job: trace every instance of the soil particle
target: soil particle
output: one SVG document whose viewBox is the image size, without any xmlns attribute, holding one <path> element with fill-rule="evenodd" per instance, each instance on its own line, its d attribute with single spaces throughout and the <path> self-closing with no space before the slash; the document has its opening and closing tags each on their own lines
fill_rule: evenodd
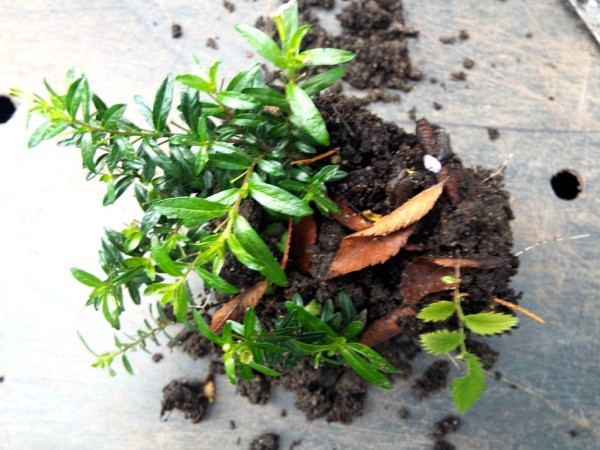
<svg viewBox="0 0 600 450">
<path fill-rule="evenodd" d="M 408 113 L 408 119 L 412 121 L 416 121 L 417 120 L 416 118 L 417 108 L 415 107 L 413 107 L 409 109 L 407 115 Z"/>
<path fill-rule="evenodd" d="M 404 407 L 403 407 L 399 409 L 399 415 L 402 420 L 407 420 L 410 416 L 410 411 L 408 408 Z"/>
<path fill-rule="evenodd" d="M 531 32 L 527 32 L 525 35 L 525 37 L 529 39 L 533 37 L 533 33 Z"/>
<path fill-rule="evenodd" d="M 198 423 L 204 418 L 208 406 L 212 399 L 205 394 L 205 388 L 209 382 L 214 384 L 210 375 L 204 382 L 191 382 L 174 380 L 163 388 L 163 397 L 161 413 L 161 418 L 167 412 L 177 409 L 183 412 L 186 419 L 190 419 L 192 423 Z"/>
<path fill-rule="evenodd" d="M 161 353 L 156 353 L 152 355 L 152 358 L 153 362 L 157 363 L 161 361 L 164 357 L 165 356 Z"/>
<path fill-rule="evenodd" d="M 579 434 L 577 430 L 572 429 L 570 430 L 569 431 L 569 435 L 573 438 L 577 437 L 578 435 Z"/>
<path fill-rule="evenodd" d="M 457 40 L 455 36 L 442 36 L 438 39 L 442 44 L 446 44 L 446 45 L 450 44 L 454 44 L 456 41 Z"/>
<path fill-rule="evenodd" d="M 471 37 L 470 36 L 467 30 L 463 29 L 459 31 L 459 35 L 458 36 L 460 40 L 465 41 L 463 40 L 467 40 Z"/>
<path fill-rule="evenodd" d="M 266 404 L 270 397 L 271 382 L 264 374 L 256 374 L 253 380 L 249 381 L 241 379 L 238 379 L 236 391 L 242 396 L 247 397 L 249 402 L 252 404 Z"/>
<path fill-rule="evenodd" d="M 287 411 L 286 409 L 282 409 L 280 413 L 281 417 L 287 417 Z"/>
<path fill-rule="evenodd" d="M 467 77 L 466 73 L 464 71 L 460 70 L 461 71 L 456 71 L 451 73 L 451 80 L 454 81 L 465 81 Z"/>
<path fill-rule="evenodd" d="M 463 61 L 463 67 L 466 69 L 471 69 L 474 67 L 475 63 L 476 62 L 472 59 L 468 57 L 465 57 Z"/>
<path fill-rule="evenodd" d="M 232 430 L 236 429 L 236 424 L 234 420 L 230 420 L 229 423 L 229 429 Z"/>
<path fill-rule="evenodd" d="M 456 448 L 454 445 L 449 442 L 445 440 L 441 439 L 441 440 L 436 441 L 433 447 L 433 450 L 455 450 Z"/>
<path fill-rule="evenodd" d="M 265 433 L 260 436 L 254 439 L 250 444 L 248 448 L 250 450 L 279 450 L 280 447 L 279 442 L 280 436 L 274 433 Z"/>
<path fill-rule="evenodd" d="M 219 48 L 217 43 L 215 39 L 211 38 L 207 38 L 205 46 L 216 50 Z"/>
<path fill-rule="evenodd" d="M 437 102 L 433 102 L 433 104 L 432 104 L 434 109 L 437 110 L 441 110 L 443 107 L 443 105 L 442 105 Z"/>
<path fill-rule="evenodd" d="M 229 13 L 233 13 L 235 10 L 235 5 L 231 2 L 227 0 L 224 0 L 223 2 L 223 6 L 227 9 Z"/>
<path fill-rule="evenodd" d="M 462 421 L 460 417 L 454 415 L 450 415 L 446 417 L 435 423 L 435 430 L 433 436 L 437 441 L 449 434 L 455 433 L 462 426 Z"/>
<path fill-rule="evenodd" d="M 447 376 L 450 370 L 449 365 L 446 361 L 439 360 L 432 363 L 419 378 L 415 381 L 411 387 L 411 389 L 417 398 L 422 399 L 432 393 L 440 390 L 446 387 L 447 383 Z"/>
<path fill-rule="evenodd" d="M 297 439 L 296 441 L 295 439 L 289 447 L 289 450 L 293 450 L 297 447 L 301 445 L 303 441 L 302 439 Z"/>
<path fill-rule="evenodd" d="M 177 39 L 182 37 L 183 35 L 183 30 L 181 25 L 176 23 L 174 23 L 173 25 L 172 23 L 171 30 L 172 38 Z"/>
<path fill-rule="evenodd" d="M 489 127 L 487 129 L 488 136 L 491 141 L 495 141 L 496 140 L 500 137 L 500 133 L 498 129 L 497 128 Z"/>
<path fill-rule="evenodd" d="M 495 370 L 494 375 L 495 380 L 499 381 L 502 380 L 503 375 L 502 372 L 498 371 L 496 371 Z"/>
</svg>

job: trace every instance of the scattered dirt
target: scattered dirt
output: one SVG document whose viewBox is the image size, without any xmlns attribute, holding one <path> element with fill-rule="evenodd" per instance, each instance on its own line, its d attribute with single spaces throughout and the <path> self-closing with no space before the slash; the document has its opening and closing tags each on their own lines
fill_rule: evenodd
<svg viewBox="0 0 600 450">
<path fill-rule="evenodd" d="M 192 423 L 198 423 L 203 420 L 209 405 L 214 399 L 214 383 L 210 375 L 205 381 L 201 382 L 172 381 L 163 388 L 163 399 L 161 413 L 161 418 L 166 413 L 171 411 L 177 409 L 183 412 L 186 419 L 190 419 Z"/>
<path fill-rule="evenodd" d="M 497 128 L 489 127 L 487 129 L 488 136 L 491 141 L 495 141 L 496 140 L 500 137 L 500 133 L 498 129 Z"/>
<path fill-rule="evenodd" d="M 171 30 L 172 38 L 177 39 L 182 37 L 183 35 L 183 29 L 181 25 L 176 23 L 173 23 L 171 27 Z"/>
<path fill-rule="evenodd" d="M 211 38 L 208 38 L 206 41 L 206 47 L 211 48 L 216 50 L 219 48 L 217 43 L 215 39 Z"/>
<path fill-rule="evenodd" d="M 253 440 L 250 444 L 248 448 L 250 450 L 279 450 L 280 447 L 279 442 L 279 435 L 272 433 L 265 433 Z"/>
<path fill-rule="evenodd" d="M 440 103 L 434 101 L 432 104 L 433 108 L 436 110 L 441 110 L 443 107 L 443 105 L 439 104 Z"/>
<path fill-rule="evenodd" d="M 471 37 L 470 36 L 467 30 L 463 29 L 459 31 L 459 33 L 458 38 L 463 41 L 466 40 L 467 40 Z"/>
<path fill-rule="evenodd" d="M 463 61 L 463 67 L 466 69 L 472 69 L 475 65 L 475 61 L 472 59 L 468 57 L 465 57 Z"/>
<path fill-rule="evenodd" d="M 456 71 L 451 73 L 451 77 L 450 75 L 452 81 L 466 81 L 467 77 L 466 73 L 464 71 L 460 70 L 461 71 Z"/>
<path fill-rule="evenodd" d="M 456 42 L 457 38 L 454 36 L 440 36 L 438 40 L 443 44 L 453 44 Z"/>
<path fill-rule="evenodd" d="M 416 381 L 412 384 L 411 389 L 417 398 L 422 399 L 432 393 L 440 390 L 446 387 L 447 383 L 447 376 L 450 370 L 449 365 L 446 361 L 439 360 L 432 363 Z"/>
<path fill-rule="evenodd" d="M 435 430 L 433 436 L 437 441 L 449 434 L 455 433 L 462 426 L 462 421 L 460 417 L 455 415 L 451 415 L 442 419 L 435 424 Z"/>
<path fill-rule="evenodd" d="M 400 418 L 403 420 L 407 420 L 410 416 L 410 411 L 408 408 L 404 407 L 402 408 L 400 408 L 399 413 Z"/>
<path fill-rule="evenodd" d="M 454 445 L 447 441 L 443 439 L 439 439 L 441 440 L 436 441 L 433 447 L 433 450 L 455 450 L 456 448 Z"/>
<path fill-rule="evenodd" d="M 227 0 L 224 0 L 223 2 L 223 6 L 226 8 L 229 13 L 233 13 L 235 10 L 235 5 L 231 2 Z"/>
<path fill-rule="evenodd" d="M 161 353 L 156 353 L 152 355 L 152 358 L 153 362 L 157 363 L 161 361 L 164 357 L 165 356 Z"/>
</svg>

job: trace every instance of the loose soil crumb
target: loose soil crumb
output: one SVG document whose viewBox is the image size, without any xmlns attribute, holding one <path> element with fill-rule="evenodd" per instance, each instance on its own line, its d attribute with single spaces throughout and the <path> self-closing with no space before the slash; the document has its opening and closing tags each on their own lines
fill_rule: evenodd
<svg viewBox="0 0 600 450">
<path fill-rule="evenodd" d="M 442 105 L 436 102 L 432 102 L 434 103 L 432 104 L 434 109 L 436 110 L 440 110 L 444 107 Z"/>
<path fill-rule="evenodd" d="M 429 366 L 425 371 L 414 383 L 411 387 L 411 389 L 417 398 L 422 399 L 432 393 L 440 390 L 446 387 L 447 383 L 447 376 L 450 370 L 449 365 L 446 361 L 440 361 L 436 361 Z"/>
<path fill-rule="evenodd" d="M 154 353 L 152 357 L 153 362 L 157 363 L 161 361 L 164 357 L 165 356 L 161 353 Z"/>
<path fill-rule="evenodd" d="M 462 71 L 456 71 L 451 73 L 451 80 L 454 81 L 465 81 L 467 77 L 465 72 L 461 70 Z"/>
<path fill-rule="evenodd" d="M 442 36 L 438 39 L 442 44 L 446 44 L 446 45 L 455 43 L 457 39 L 455 36 Z"/>
<path fill-rule="evenodd" d="M 173 25 L 172 23 L 171 30 L 172 38 L 177 39 L 182 37 L 183 35 L 183 30 L 181 25 L 176 23 L 174 23 Z"/>
<path fill-rule="evenodd" d="M 410 411 L 408 408 L 404 407 L 399 410 L 399 415 L 402 420 L 407 420 L 410 416 Z"/>
<path fill-rule="evenodd" d="M 215 397 L 207 395 L 207 386 L 212 383 L 214 393 L 214 383 L 211 377 L 202 382 L 194 382 L 178 381 L 174 380 L 163 388 L 163 397 L 161 413 L 161 418 L 167 412 L 177 409 L 183 412 L 186 419 L 190 419 L 192 423 L 198 423 L 204 419 L 208 406 Z"/>
<path fill-rule="evenodd" d="M 467 30 L 463 29 L 459 31 L 459 39 L 463 41 L 469 39 L 470 37 L 470 36 Z"/>
<path fill-rule="evenodd" d="M 297 447 L 301 445 L 303 441 L 302 439 L 298 439 L 293 441 L 289 448 L 289 450 L 293 450 Z"/>
<path fill-rule="evenodd" d="M 487 129 L 489 139 L 492 141 L 493 141 L 497 140 L 500 136 L 500 133 L 498 129 L 497 128 L 489 127 Z"/>
<path fill-rule="evenodd" d="M 465 57 L 463 61 L 463 67 L 466 69 L 471 69 L 474 67 L 475 63 L 476 62 L 472 59 L 468 57 Z"/>
<path fill-rule="evenodd" d="M 437 441 L 449 434 L 455 433 L 462 426 L 462 421 L 460 417 L 455 415 L 450 415 L 438 421 L 435 425 L 435 430 L 433 436 Z"/>
<path fill-rule="evenodd" d="M 408 110 L 408 116 L 409 120 L 414 121 L 418 120 L 416 118 L 417 108 L 415 107 L 413 107 Z"/>
<path fill-rule="evenodd" d="M 207 38 L 205 46 L 216 50 L 219 48 L 217 43 L 215 39 L 211 38 Z"/>
<path fill-rule="evenodd" d="M 232 430 L 236 429 L 236 424 L 234 420 L 230 420 L 229 425 L 229 429 Z"/>
<path fill-rule="evenodd" d="M 250 450 L 280 450 L 279 442 L 280 436 L 274 433 L 266 433 L 253 440 L 250 444 L 248 448 Z"/>
<path fill-rule="evenodd" d="M 436 441 L 433 447 L 433 450 L 455 450 L 456 448 L 454 445 L 449 442 L 445 440 L 441 439 L 441 440 Z"/>
<path fill-rule="evenodd" d="M 231 2 L 227 0 L 224 0 L 223 2 L 223 6 L 230 12 L 228 13 L 233 13 L 235 10 L 235 5 Z"/>
<path fill-rule="evenodd" d="M 236 391 L 241 395 L 248 398 L 249 402 L 252 404 L 266 404 L 270 397 L 270 391 L 271 383 L 265 375 L 261 374 L 257 374 L 253 380 L 249 381 L 241 379 L 238 380 Z"/>
</svg>

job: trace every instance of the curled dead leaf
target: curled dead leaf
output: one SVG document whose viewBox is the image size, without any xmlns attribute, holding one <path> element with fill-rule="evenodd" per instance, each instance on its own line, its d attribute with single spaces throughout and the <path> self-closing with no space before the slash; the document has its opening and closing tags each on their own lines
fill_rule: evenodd
<svg viewBox="0 0 600 450">
<path fill-rule="evenodd" d="M 398 324 L 398 320 L 403 317 L 411 317 L 415 316 L 415 312 L 409 307 L 399 307 L 386 316 L 377 320 L 370 325 L 361 336 L 360 343 L 367 346 L 372 347 L 389 339 L 403 331 L 402 326 Z"/>
<path fill-rule="evenodd" d="M 311 215 L 303 218 L 296 224 L 293 227 L 290 251 L 290 255 L 294 261 L 296 261 L 301 271 L 305 273 L 310 273 L 311 267 L 311 255 L 307 250 L 317 242 L 317 226 L 313 216 Z"/>
<path fill-rule="evenodd" d="M 408 239 L 414 230 L 414 226 L 399 230 L 384 236 L 372 236 L 354 237 L 348 236 L 343 239 L 341 246 L 332 263 L 326 276 L 327 279 L 332 278 L 352 272 L 360 270 L 366 267 L 382 263 L 398 253 L 406 243 Z"/>
<path fill-rule="evenodd" d="M 441 171 L 437 175 L 438 182 L 445 182 L 444 187 L 444 191 L 448 196 L 453 204 L 455 205 L 461 202 L 461 196 L 459 186 L 459 180 L 457 171 L 451 168 L 447 165 L 443 165 Z"/>
<path fill-rule="evenodd" d="M 354 238 L 362 236 L 380 236 L 385 235 L 406 227 L 416 222 L 426 215 L 433 207 L 441 194 L 443 190 L 443 184 L 439 183 L 429 188 L 416 195 L 401 206 L 376 222 L 371 227 L 348 236 L 347 238 Z"/>
<path fill-rule="evenodd" d="M 332 217 L 341 224 L 346 227 L 354 231 L 361 231 L 366 229 L 372 226 L 372 222 L 363 217 L 362 214 L 354 210 L 351 206 L 340 200 L 335 200 L 333 201 L 341 208 L 339 213 L 332 214 Z"/>
<path fill-rule="evenodd" d="M 227 320 L 236 320 L 240 319 L 247 308 L 255 306 L 260 302 L 266 290 L 267 284 L 266 280 L 263 280 L 255 285 L 245 290 L 244 290 L 224 305 L 213 315 L 211 323 L 211 330 L 217 334 L 223 327 Z"/>
</svg>

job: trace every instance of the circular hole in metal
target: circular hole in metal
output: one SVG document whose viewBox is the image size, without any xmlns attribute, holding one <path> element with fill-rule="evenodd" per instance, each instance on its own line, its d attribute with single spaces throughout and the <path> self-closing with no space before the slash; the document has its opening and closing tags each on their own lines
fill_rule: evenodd
<svg viewBox="0 0 600 450">
<path fill-rule="evenodd" d="M 4 95 L 0 95 L 0 124 L 6 123 L 12 116 L 16 110 L 16 108 L 13 102 L 9 97 Z"/>
<path fill-rule="evenodd" d="M 563 169 L 552 176 L 550 183 L 553 190 L 557 197 L 566 200 L 573 200 L 579 196 L 583 189 L 583 180 L 577 172 L 571 169 Z"/>
</svg>

